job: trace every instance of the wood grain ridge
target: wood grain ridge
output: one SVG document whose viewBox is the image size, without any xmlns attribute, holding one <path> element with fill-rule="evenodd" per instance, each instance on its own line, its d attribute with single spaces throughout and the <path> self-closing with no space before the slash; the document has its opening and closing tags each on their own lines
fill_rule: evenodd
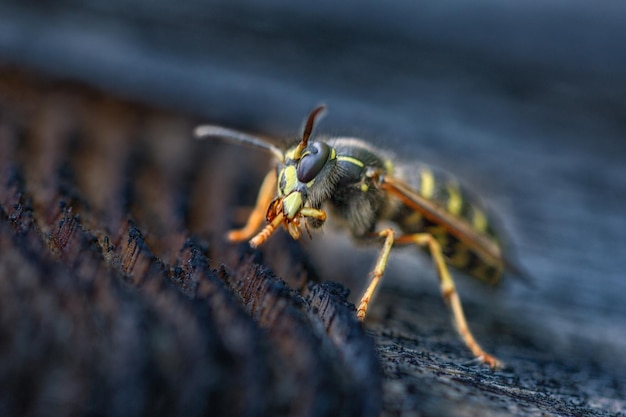
<svg viewBox="0 0 626 417">
<path fill-rule="evenodd" d="M 290 416 L 379 415 L 381 407 L 381 373 L 373 342 L 359 325 L 341 287 L 313 282 L 305 285 L 316 274 L 303 252 L 291 241 L 277 239 L 261 260 L 260 253 L 222 241 L 223 232 L 233 221 L 232 202 L 239 197 L 239 185 L 264 165 L 251 159 L 244 170 L 224 163 L 228 150 L 201 148 L 190 136 L 193 120 L 173 113 L 112 98 L 70 83 L 47 83 L 24 74 L 5 70 L 0 81 L 0 346 L 4 365 L 0 367 L 0 409 L 3 415 L 169 415 Z M 263 265 L 276 266 L 276 272 Z"/>
</svg>

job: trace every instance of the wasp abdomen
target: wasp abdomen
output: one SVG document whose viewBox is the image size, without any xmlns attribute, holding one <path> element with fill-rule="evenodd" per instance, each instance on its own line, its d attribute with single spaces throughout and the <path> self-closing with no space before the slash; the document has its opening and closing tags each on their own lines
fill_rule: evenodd
<svg viewBox="0 0 626 417">
<path fill-rule="evenodd" d="M 474 195 L 465 188 L 452 176 L 442 171 L 436 170 L 425 164 L 420 164 L 414 166 L 398 168 L 398 174 L 419 195 L 433 204 L 437 209 L 445 212 L 450 215 L 458 222 L 468 226 L 477 234 L 492 241 L 499 246 L 498 238 L 492 227 L 492 221 L 491 216 Z M 477 252 L 472 245 L 462 241 L 441 224 L 431 221 L 415 210 L 405 205 L 400 205 L 392 219 L 401 229 L 405 233 L 429 233 L 434 236 L 441 246 L 447 263 L 462 271 L 487 283 L 494 284 L 498 282 L 503 270 L 502 260 L 495 262 L 491 259 L 486 259 Z"/>
</svg>

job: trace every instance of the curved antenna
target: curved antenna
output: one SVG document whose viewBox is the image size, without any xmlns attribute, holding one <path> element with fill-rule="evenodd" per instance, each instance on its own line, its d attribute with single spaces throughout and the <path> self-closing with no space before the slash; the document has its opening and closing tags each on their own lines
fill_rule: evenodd
<svg viewBox="0 0 626 417">
<path fill-rule="evenodd" d="M 294 158 L 299 160 L 301 152 L 305 149 L 308 144 L 308 140 L 311 134 L 316 120 L 326 109 L 326 105 L 319 105 L 311 111 L 307 119 L 303 132 L 301 141 L 296 149 L 294 153 Z"/>
<path fill-rule="evenodd" d="M 284 161 L 284 153 L 277 147 L 268 142 L 256 137 L 236 130 L 214 125 L 204 125 L 194 128 L 194 134 L 198 140 L 209 138 L 221 138 L 234 143 L 238 143 L 266 150 L 274 154 L 279 160 Z"/>
<path fill-rule="evenodd" d="M 326 110 L 326 105 L 320 105 L 313 109 L 309 115 L 303 132 L 302 139 L 303 147 L 306 147 L 316 119 L 320 114 Z"/>
</svg>

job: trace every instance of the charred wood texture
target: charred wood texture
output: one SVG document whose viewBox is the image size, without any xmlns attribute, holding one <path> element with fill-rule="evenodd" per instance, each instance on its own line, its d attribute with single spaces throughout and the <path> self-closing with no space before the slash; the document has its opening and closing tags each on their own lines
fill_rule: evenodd
<svg viewBox="0 0 626 417">
<path fill-rule="evenodd" d="M 0 2 L 0 416 L 273 415 L 492 416 L 624 416 L 626 412 L 626 163 L 625 2 L 484 0 L 445 2 L 435 0 L 278 2 L 274 1 L 65 0 L 54 2 L 6 0 Z M 279 145 L 298 134 L 298 125 L 315 104 L 327 104 L 330 112 L 314 133 L 360 137 L 407 160 L 445 168 L 479 193 L 502 221 L 520 263 L 534 277 L 532 288 L 505 275 L 501 288 L 487 288 L 453 271 L 470 327 L 480 344 L 508 366 L 494 372 L 474 362 L 452 327 L 429 259 L 411 248 L 393 250 L 385 276 L 363 326 L 354 320 L 353 308 L 377 254 L 377 248 L 358 248 L 329 221 L 321 234 L 295 242 L 280 231 L 255 251 L 225 242 L 224 232 L 243 223 L 269 165 L 268 155 L 216 141 L 196 142 L 190 133 L 198 123 L 214 123 L 264 135 Z"/>
<path fill-rule="evenodd" d="M 547 303 L 545 295 L 522 290 L 514 297 L 475 293 L 459 278 L 466 314 L 479 341 L 508 365 L 497 372 L 475 363 L 455 333 L 434 281 L 421 287 L 416 278 L 433 279 L 431 268 L 418 269 L 412 264 L 394 271 L 396 257 L 364 325 L 356 321 L 352 303 L 375 258 L 350 246 L 344 257 L 329 227 L 321 251 L 309 242 L 302 245 L 278 232 L 258 250 L 224 241 L 225 231 L 243 222 L 269 164 L 266 156 L 227 145 L 192 140 L 195 117 L 131 101 L 78 84 L 43 78 L 4 68 L 0 72 L 0 416 L 49 415 L 133 416 L 137 415 L 320 416 L 614 416 L 626 410 L 626 365 L 620 351 L 620 334 L 607 331 L 590 332 L 589 321 L 577 331 L 556 331 L 566 320 L 555 313 L 567 295 L 555 296 L 553 309 L 539 309 Z M 610 326 L 609 314 L 595 317 L 593 323 Z M 352 298 L 343 286 L 328 281 L 348 282 Z M 534 322 L 523 305 L 535 308 Z M 544 311 L 545 320 L 535 320 Z"/>
<path fill-rule="evenodd" d="M 381 373 L 373 342 L 355 318 L 345 292 L 336 285 L 314 283 L 315 272 L 303 252 L 290 239 L 277 239 L 266 254 L 267 263 L 245 246 L 224 243 L 223 232 L 233 221 L 232 204 L 240 191 L 236 184 L 257 173 L 252 169 L 238 170 L 224 160 L 235 156 L 217 148 L 202 147 L 191 138 L 191 121 L 181 116 L 117 100 L 74 86 L 45 83 L 7 70 L 0 85 L 0 415 L 94 415 L 109 416 L 166 415 L 291 416 L 378 415 L 381 407 Z M 266 266 L 274 264 L 291 287 Z M 244 166 L 266 168 L 262 162 L 252 161 Z"/>
</svg>

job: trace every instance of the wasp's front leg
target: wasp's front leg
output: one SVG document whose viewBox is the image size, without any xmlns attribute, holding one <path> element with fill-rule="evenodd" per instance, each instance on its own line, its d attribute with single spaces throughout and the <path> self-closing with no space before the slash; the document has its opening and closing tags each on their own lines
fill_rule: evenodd
<svg viewBox="0 0 626 417">
<path fill-rule="evenodd" d="M 357 316 L 358 320 L 363 321 L 366 315 L 368 306 L 383 275 L 388 261 L 389 255 L 394 243 L 395 235 L 393 229 L 389 228 L 383 230 L 378 233 L 378 236 L 385 238 L 385 241 L 382 248 L 375 266 L 372 272 L 370 281 L 366 289 L 361 298 L 357 311 Z"/>
<path fill-rule="evenodd" d="M 324 223 L 326 220 L 327 216 L 325 211 L 320 209 L 318 209 L 311 207 L 303 207 L 300 212 L 300 215 L 303 217 L 314 219 L 319 222 L 320 225 Z"/>
<path fill-rule="evenodd" d="M 254 209 L 249 216 L 246 224 L 243 228 L 229 231 L 227 237 L 230 242 L 238 242 L 250 239 L 257 231 L 265 220 L 267 211 L 275 195 L 277 176 L 276 172 L 273 168 L 265 177 L 260 189 Z"/>
<path fill-rule="evenodd" d="M 292 238 L 298 240 L 301 234 L 301 219 L 306 218 L 304 226 L 309 238 L 312 238 L 308 228 L 311 223 L 315 229 L 322 226 L 327 219 L 326 212 L 320 209 L 309 207 L 303 207 L 298 214 L 294 221 L 291 221 L 286 224 L 287 229 Z"/>
<path fill-rule="evenodd" d="M 250 244 L 254 249 L 267 240 L 277 229 L 282 224 L 284 225 L 293 239 L 298 240 L 301 234 L 300 229 L 300 221 L 302 217 L 312 218 L 323 223 L 326 219 L 326 214 L 323 210 L 307 207 L 302 208 L 296 217 L 292 219 L 287 218 L 282 210 L 282 200 L 275 200 L 276 204 L 271 206 L 269 212 L 271 215 L 267 217 L 270 223 L 250 240 Z"/>
</svg>

